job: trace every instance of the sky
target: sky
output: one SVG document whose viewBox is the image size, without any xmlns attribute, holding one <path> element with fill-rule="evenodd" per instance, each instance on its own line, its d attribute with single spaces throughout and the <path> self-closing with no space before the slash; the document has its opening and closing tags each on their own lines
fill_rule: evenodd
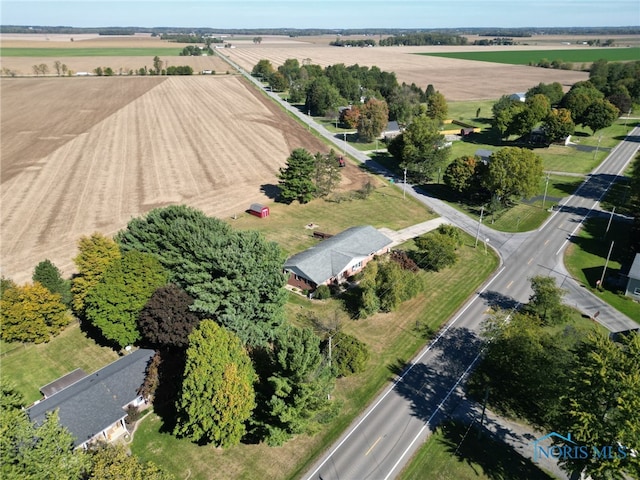
<svg viewBox="0 0 640 480">
<path fill-rule="evenodd" d="M 68 1 L 46 0 L 0 0 L 0 23 L 6 25 L 29 25 L 87 27 L 128 26 L 151 27 L 205 27 L 226 29 L 241 28 L 321 28 L 333 29 L 354 28 L 444 28 L 471 27 L 561 27 L 640 26 L 640 0 L 383 0 L 324 0 L 320 1 L 302 0 L 293 1 L 271 0 L 188 0 L 184 1 L 140 0 L 82 0 Z"/>
</svg>

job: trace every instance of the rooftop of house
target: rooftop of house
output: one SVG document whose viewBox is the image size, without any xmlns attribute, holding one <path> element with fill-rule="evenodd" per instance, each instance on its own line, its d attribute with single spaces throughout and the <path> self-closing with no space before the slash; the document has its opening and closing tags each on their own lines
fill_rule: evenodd
<svg viewBox="0 0 640 480">
<path fill-rule="evenodd" d="M 640 280 L 640 253 L 639 253 L 635 255 L 635 257 L 628 274 L 628 277 L 633 279 Z"/>
<path fill-rule="evenodd" d="M 125 407 L 139 396 L 138 391 L 144 381 L 147 364 L 154 354 L 154 350 L 140 349 L 125 356 L 97 371 L 83 378 L 30 407 L 27 412 L 32 422 L 43 423 L 47 413 L 57 409 L 60 423 L 76 438 L 75 446 L 81 445 L 126 416 Z"/>
<path fill-rule="evenodd" d="M 53 395 L 75 383 L 83 378 L 87 376 L 86 372 L 79 368 L 40 388 L 40 392 L 42 393 L 45 398 L 47 398 Z"/>
<path fill-rule="evenodd" d="M 323 284 L 329 279 L 338 275 L 346 269 L 352 261 L 365 258 L 392 244 L 392 240 L 371 226 L 356 226 L 348 229 L 330 238 L 324 240 L 312 247 L 289 258 L 285 263 L 285 269 L 312 281 L 317 285 Z"/>
</svg>

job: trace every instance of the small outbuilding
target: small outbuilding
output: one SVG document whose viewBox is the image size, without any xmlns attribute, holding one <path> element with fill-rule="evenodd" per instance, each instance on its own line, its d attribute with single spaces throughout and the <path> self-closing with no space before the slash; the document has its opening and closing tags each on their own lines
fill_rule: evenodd
<svg viewBox="0 0 640 480">
<path fill-rule="evenodd" d="M 250 214 L 260 218 L 264 218 L 268 216 L 269 216 L 270 212 L 269 206 L 265 206 L 261 204 L 253 203 L 250 207 L 248 211 Z"/>
</svg>

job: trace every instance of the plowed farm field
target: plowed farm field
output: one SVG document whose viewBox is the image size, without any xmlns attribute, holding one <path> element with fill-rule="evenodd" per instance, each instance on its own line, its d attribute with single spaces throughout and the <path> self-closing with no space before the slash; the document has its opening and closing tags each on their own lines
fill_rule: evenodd
<svg viewBox="0 0 640 480">
<path fill-rule="evenodd" d="M 567 89 L 576 82 L 588 79 L 588 74 L 580 71 L 573 71 L 546 69 L 535 67 L 425 56 L 417 53 L 456 51 L 491 51 L 491 47 L 386 47 L 358 48 L 333 47 L 320 44 L 287 44 L 277 45 L 266 43 L 259 45 L 247 45 L 233 49 L 225 49 L 221 52 L 249 71 L 262 59 L 269 59 L 276 68 L 289 58 L 295 58 L 301 63 L 307 61 L 324 67 L 341 63 L 346 65 L 377 66 L 382 70 L 394 72 L 399 82 L 414 83 L 424 89 L 430 83 L 444 95 L 447 101 L 458 101 L 496 99 L 503 95 L 526 91 L 539 83 L 559 82 Z M 523 46 L 510 49 L 538 49 L 541 47 L 529 47 Z"/>
<path fill-rule="evenodd" d="M 327 151 L 327 147 L 238 76 L 198 76 L 194 77 L 139 77 L 27 78 L 2 79 L 1 139 L 1 212 L 0 273 L 20 283 L 28 281 L 36 264 L 48 257 L 66 274 L 72 274 L 77 238 L 98 231 L 110 236 L 125 226 L 129 220 L 159 206 L 184 203 L 220 218 L 227 218 L 245 211 L 251 203 L 271 201 L 264 192 L 277 183 L 276 174 L 294 148 L 303 147 L 312 152 Z M 344 170 L 343 189 L 364 184 L 364 175 L 353 165 Z"/>
</svg>

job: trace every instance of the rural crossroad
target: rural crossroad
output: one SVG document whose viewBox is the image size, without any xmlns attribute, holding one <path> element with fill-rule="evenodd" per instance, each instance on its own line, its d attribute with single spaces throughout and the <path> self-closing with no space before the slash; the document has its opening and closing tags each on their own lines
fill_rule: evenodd
<svg viewBox="0 0 640 480">
<path fill-rule="evenodd" d="M 395 380 L 383 391 L 303 477 L 307 480 L 384 480 L 395 478 L 430 433 L 463 399 L 462 386 L 468 374 L 481 356 L 483 343 L 477 334 L 491 307 L 511 309 L 527 301 L 531 292 L 528 278 L 537 275 L 553 275 L 560 286 L 568 291 L 565 300 L 590 316 L 600 311 L 597 320 L 613 332 L 638 327 L 633 320 L 619 313 L 591 294 L 567 275 L 562 259 L 564 250 L 587 217 L 597 211 L 599 201 L 636 153 L 640 144 L 640 128 L 636 127 L 585 180 L 578 190 L 561 205 L 540 228 L 532 232 L 513 234 L 497 232 L 476 222 L 423 191 L 407 186 L 407 193 L 420 200 L 450 222 L 473 235 L 479 232 L 480 241 L 485 242 L 500 254 L 501 266 L 444 327 L 432 342 L 421 351 L 409 364 L 396 366 Z M 276 94 L 271 97 L 353 157 L 385 175 L 391 175 L 363 154 L 340 141 L 335 135 L 280 99 Z M 261 88 L 259 83 L 234 63 L 230 63 Z"/>
</svg>

